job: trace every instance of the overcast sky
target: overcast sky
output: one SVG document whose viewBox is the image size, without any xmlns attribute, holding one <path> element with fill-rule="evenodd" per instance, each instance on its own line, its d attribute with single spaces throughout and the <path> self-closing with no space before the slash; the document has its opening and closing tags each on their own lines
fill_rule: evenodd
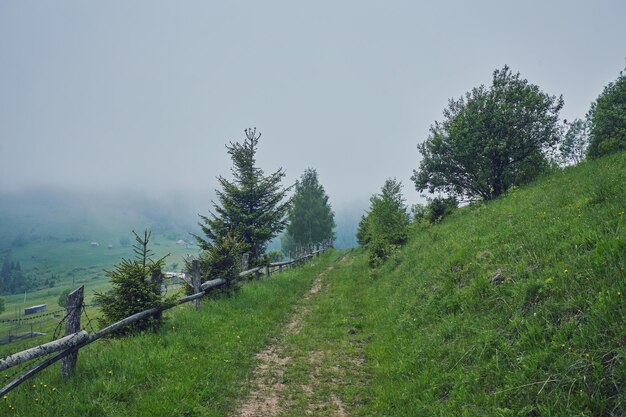
<svg viewBox="0 0 626 417">
<path fill-rule="evenodd" d="M 549 94 L 564 96 L 563 118 L 582 117 L 605 85 L 616 78 L 626 63 L 626 0 L 459 1 L 174 1 L 50 1 L 0 0 L 0 191 L 42 186 L 111 190 L 121 188 L 158 193 L 176 190 L 208 194 L 215 186 L 215 176 L 229 174 L 230 161 L 223 144 L 243 139 L 243 129 L 255 126 L 262 132 L 258 161 L 267 173 L 283 166 L 291 182 L 308 167 L 316 168 L 334 206 L 367 199 L 389 176 L 403 180 L 405 196 L 411 203 L 419 199 L 409 178 L 420 161 L 415 145 L 427 138 L 429 126 L 440 118 L 449 98 L 457 98 L 473 87 L 490 82 L 493 70 L 506 64 Z"/>
</svg>

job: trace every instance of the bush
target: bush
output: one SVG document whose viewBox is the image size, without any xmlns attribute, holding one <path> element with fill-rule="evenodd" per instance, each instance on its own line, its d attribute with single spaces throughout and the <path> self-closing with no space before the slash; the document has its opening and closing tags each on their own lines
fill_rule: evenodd
<svg viewBox="0 0 626 417">
<path fill-rule="evenodd" d="M 374 269 L 380 267 L 386 260 L 392 252 L 395 246 L 382 239 L 377 239 L 372 241 L 369 247 L 368 262 L 369 266 Z"/>
<path fill-rule="evenodd" d="M 440 197 L 436 197 L 430 201 L 426 210 L 429 222 L 434 223 L 440 222 L 444 218 L 451 214 L 458 206 L 457 200 L 453 197 L 444 198 Z"/>
</svg>

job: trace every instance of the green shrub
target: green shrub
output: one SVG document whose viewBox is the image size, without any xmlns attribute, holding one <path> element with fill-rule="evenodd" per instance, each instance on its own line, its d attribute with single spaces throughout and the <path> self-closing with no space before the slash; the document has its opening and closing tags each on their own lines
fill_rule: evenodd
<svg viewBox="0 0 626 417">
<path fill-rule="evenodd" d="M 426 209 L 427 216 L 430 223 L 435 223 L 439 222 L 444 218 L 451 214 L 458 206 L 457 200 L 453 197 L 444 198 L 440 197 L 436 197 L 430 201 Z"/>
</svg>

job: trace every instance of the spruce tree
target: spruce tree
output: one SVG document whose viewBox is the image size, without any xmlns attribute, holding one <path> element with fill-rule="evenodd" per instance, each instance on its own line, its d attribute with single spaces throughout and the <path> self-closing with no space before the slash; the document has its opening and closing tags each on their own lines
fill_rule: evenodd
<svg viewBox="0 0 626 417">
<path fill-rule="evenodd" d="M 256 155 L 260 134 L 254 129 L 245 129 L 245 138 L 243 142 L 230 143 L 226 147 L 233 163 L 231 170 L 233 180 L 219 176 L 218 181 L 222 190 L 216 190 L 218 202 L 213 202 L 213 209 L 208 216 L 200 215 L 201 220 L 200 225 L 205 237 L 195 236 L 200 247 L 208 252 L 212 246 L 222 241 L 230 234 L 241 242 L 240 249 L 242 253 L 249 253 L 249 263 L 251 267 L 259 264 L 269 241 L 280 233 L 285 227 L 289 201 L 285 199 L 288 190 L 280 185 L 285 174 L 282 168 L 267 176 L 256 165 Z"/>
<path fill-rule="evenodd" d="M 105 271 L 106 276 L 111 280 L 112 289 L 106 293 L 95 293 L 94 301 L 99 304 L 103 315 L 99 320 L 102 326 L 106 326 L 139 312 L 163 305 L 173 300 L 165 300 L 161 294 L 161 288 L 160 271 L 164 264 L 165 257 L 155 260 L 151 259 L 152 253 L 148 246 L 151 233 L 147 229 L 142 237 L 133 232 L 137 244 L 133 246 L 135 259 L 124 259 L 110 271 Z M 118 332 L 120 335 L 152 328 L 157 329 L 161 323 L 161 315 L 157 314 L 153 317 L 141 320 Z"/>
<path fill-rule="evenodd" d="M 300 180 L 296 182 L 295 189 L 295 193 L 289 213 L 289 223 L 287 227 L 287 232 L 293 239 L 297 246 L 301 246 L 318 243 L 327 240 L 332 240 L 334 237 L 333 228 L 335 227 L 334 214 L 331 208 L 328 197 L 323 187 L 319 182 L 316 170 L 312 168 L 308 168 L 302 175 Z"/>
</svg>

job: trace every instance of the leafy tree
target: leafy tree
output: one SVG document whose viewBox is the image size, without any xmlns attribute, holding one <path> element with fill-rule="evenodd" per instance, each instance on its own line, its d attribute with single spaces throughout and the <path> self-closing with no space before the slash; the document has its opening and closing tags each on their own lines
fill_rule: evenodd
<svg viewBox="0 0 626 417">
<path fill-rule="evenodd" d="M 626 74 L 622 71 L 616 81 L 609 83 L 597 99 L 592 105 L 587 117 L 589 123 L 590 133 L 590 141 L 587 153 L 590 158 L 597 158 L 603 155 L 626 149 Z"/>
<path fill-rule="evenodd" d="M 370 200 L 370 211 L 368 217 L 368 230 L 373 239 L 381 239 L 395 245 L 404 244 L 408 238 L 408 233 L 409 217 L 404 198 L 402 194 L 402 184 L 395 179 L 387 179 L 381 190 L 381 194 L 372 196 Z"/>
<path fill-rule="evenodd" d="M 442 122 L 435 122 L 426 141 L 418 145 L 422 158 L 419 169 L 414 171 L 412 178 L 418 191 L 440 192 L 462 199 L 492 199 L 500 195 L 512 186 L 529 181 L 550 165 L 546 154 L 560 141 L 559 112 L 563 105 L 562 97 L 549 96 L 506 67 L 494 72 L 491 86 L 487 88 L 482 85 L 458 100 L 450 100 Z"/>
<path fill-rule="evenodd" d="M 296 244 L 302 246 L 310 244 L 317 243 L 334 238 L 333 228 L 335 227 L 334 214 L 329 203 L 329 199 L 323 187 L 319 182 L 316 170 L 312 168 L 308 168 L 296 183 L 295 188 L 295 192 L 289 212 L 288 216 L 289 222 L 287 229 L 288 234 L 292 236 Z"/>
<path fill-rule="evenodd" d="M 586 120 L 575 119 L 570 125 L 559 148 L 562 162 L 566 164 L 572 163 L 577 164 L 584 160 L 589 141 L 588 126 Z"/>
<path fill-rule="evenodd" d="M 161 282 L 159 278 L 166 256 L 157 260 L 152 260 L 153 253 L 148 247 L 151 234 L 147 229 L 142 237 L 133 231 L 136 243 L 133 247 L 135 259 L 124 259 L 110 271 L 105 271 L 105 275 L 111 280 L 112 288 L 108 293 L 96 293 L 94 299 L 99 304 L 103 315 L 99 320 L 102 326 L 111 324 L 136 313 L 152 308 L 162 306 L 172 300 L 165 300 L 161 294 Z M 156 316 L 136 322 L 118 333 L 123 334 L 145 330 L 151 328 L 157 328 L 161 325 L 160 314 Z"/>
<path fill-rule="evenodd" d="M 222 188 L 216 192 L 219 203 L 213 202 L 214 211 L 208 216 L 201 216 L 200 226 L 206 238 L 195 236 L 201 249 L 210 250 L 214 243 L 231 234 L 241 241 L 241 251 L 249 254 L 250 267 L 259 264 L 269 241 L 280 233 L 285 227 L 289 201 L 285 200 L 287 189 L 281 187 L 280 183 L 285 174 L 282 168 L 267 176 L 256 165 L 255 157 L 260 136 L 255 129 L 245 129 L 246 137 L 242 143 L 232 143 L 226 146 L 233 163 L 231 170 L 234 179 L 232 181 L 220 176 L 218 180 Z"/>
<path fill-rule="evenodd" d="M 0 314 L 4 312 L 6 308 L 4 299 L 2 298 L 0 298 Z"/>
<path fill-rule="evenodd" d="M 408 228 L 410 221 L 404 199 L 401 192 L 402 184 L 395 179 L 387 179 L 379 194 L 370 197 L 370 208 L 368 213 L 362 217 L 357 234 L 359 243 L 368 247 L 370 255 L 370 266 L 375 267 L 381 265 L 391 252 L 397 247 L 405 243 L 408 238 Z"/>
</svg>

